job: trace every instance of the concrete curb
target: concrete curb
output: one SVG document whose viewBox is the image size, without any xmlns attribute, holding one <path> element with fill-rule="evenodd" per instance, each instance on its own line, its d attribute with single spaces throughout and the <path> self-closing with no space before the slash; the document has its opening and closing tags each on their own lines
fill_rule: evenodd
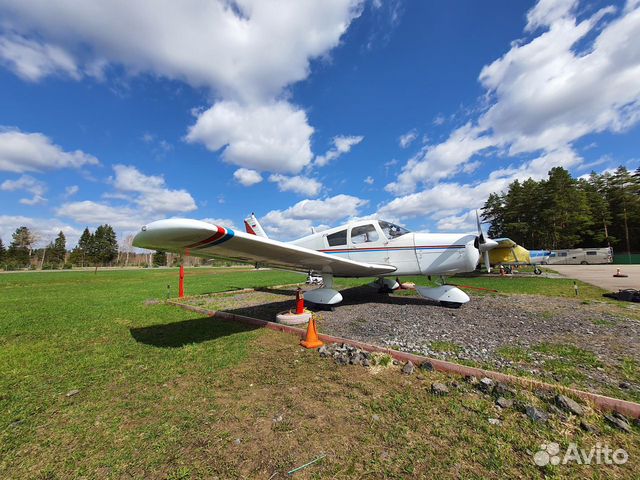
<svg viewBox="0 0 640 480">
<path fill-rule="evenodd" d="M 567 393 L 592 404 L 597 409 L 604 411 L 615 411 L 634 418 L 640 418 L 640 404 L 559 385 L 554 385 L 531 379 L 463 365 L 419 355 L 399 351 L 354 340 L 319 333 L 319 339 L 326 343 L 344 343 L 365 351 L 386 353 L 395 359 L 406 362 L 410 361 L 417 366 L 428 361 L 436 371 L 457 374 L 463 376 L 487 377 L 497 381 L 521 386 L 530 390 L 537 389 L 547 391 Z M 169 300 L 165 303 L 175 306 L 200 314 L 224 320 L 234 321 L 295 335 L 302 339 L 306 336 L 306 330 L 299 328 L 226 312 L 209 310 L 204 308 Z"/>
</svg>

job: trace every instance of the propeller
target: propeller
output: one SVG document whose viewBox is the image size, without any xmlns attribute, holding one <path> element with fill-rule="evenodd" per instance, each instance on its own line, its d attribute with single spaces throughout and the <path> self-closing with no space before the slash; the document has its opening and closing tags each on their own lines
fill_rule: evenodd
<svg viewBox="0 0 640 480">
<path fill-rule="evenodd" d="M 478 251 L 482 254 L 487 273 L 491 272 L 489 256 L 489 251 L 494 248 L 499 244 L 492 239 L 485 238 L 484 234 L 482 230 L 479 215 L 476 209 L 476 215 L 478 234 Z"/>
</svg>

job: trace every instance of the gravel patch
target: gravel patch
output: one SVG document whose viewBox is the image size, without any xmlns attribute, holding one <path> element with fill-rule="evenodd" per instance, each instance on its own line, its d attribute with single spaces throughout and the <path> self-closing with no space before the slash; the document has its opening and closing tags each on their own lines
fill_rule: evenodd
<svg viewBox="0 0 640 480">
<path fill-rule="evenodd" d="M 436 358 L 540 377 L 546 382 L 556 379 L 545 370 L 545 363 L 555 360 L 552 354 L 532 349 L 542 343 L 571 345 L 595 354 L 599 365 L 576 365 L 587 380 L 581 387 L 600 392 L 605 385 L 630 394 L 630 398 L 640 398 L 640 386 L 632 382 L 629 388 L 622 389 L 618 386 L 627 379 L 619 376 L 619 367 L 624 358 L 640 364 L 640 322 L 624 316 L 625 311 L 607 304 L 583 304 L 580 300 L 526 295 L 488 295 L 474 296 L 470 302 L 458 309 L 450 309 L 415 296 L 378 294 L 374 288 L 358 287 L 342 291 L 345 301 L 333 310 L 316 312 L 321 332 Z M 218 306 L 218 309 L 272 321 L 278 312 L 294 307 L 295 289 L 283 288 L 196 298 L 201 306 Z M 526 362 L 503 354 L 505 349 L 521 348 L 527 355 Z"/>
</svg>

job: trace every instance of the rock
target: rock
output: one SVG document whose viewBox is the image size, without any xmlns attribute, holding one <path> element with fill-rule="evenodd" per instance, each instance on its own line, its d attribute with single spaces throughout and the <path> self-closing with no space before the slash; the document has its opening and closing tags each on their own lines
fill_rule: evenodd
<svg viewBox="0 0 640 480">
<path fill-rule="evenodd" d="M 343 353 L 339 353 L 341 354 L 336 354 L 336 356 L 334 358 L 336 364 L 341 365 L 343 366 L 348 364 L 348 357 Z"/>
<path fill-rule="evenodd" d="M 476 385 L 478 382 L 478 378 L 472 375 L 467 375 L 464 377 L 464 381 L 469 384 L 472 385 Z"/>
<path fill-rule="evenodd" d="M 431 388 L 431 393 L 438 396 L 444 396 L 448 395 L 449 391 L 445 384 L 439 383 L 432 383 Z"/>
<path fill-rule="evenodd" d="M 500 407 L 504 409 L 511 408 L 513 405 L 513 400 L 502 397 L 500 397 L 496 400 L 496 404 Z"/>
<path fill-rule="evenodd" d="M 494 418 L 489 418 L 488 421 L 491 425 L 498 425 L 502 422 L 498 419 Z"/>
<path fill-rule="evenodd" d="M 369 359 L 365 357 L 361 361 L 361 365 L 364 367 L 370 367 L 370 363 Z"/>
<path fill-rule="evenodd" d="M 460 388 L 460 384 L 456 381 L 453 381 L 450 383 L 451 387 L 456 389 Z"/>
<path fill-rule="evenodd" d="M 558 394 L 555 398 L 555 404 L 561 409 L 576 416 L 580 416 L 584 415 L 584 411 L 581 405 L 572 399 L 564 395 Z"/>
<path fill-rule="evenodd" d="M 354 365 L 359 365 L 361 361 L 361 358 L 359 353 L 358 352 L 354 352 L 349 358 L 349 364 Z"/>
<path fill-rule="evenodd" d="M 506 384 L 500 382 L 496 384 L 495 385 L 492 391 L 493 395 L 499 397 L 514 397 L 515 395 L 515 391 L 509 388 Z"/>
<path fill-rule="evenodd" d="M 237 437 L 234 441 L 235 446 L 236 445 L 240 445 L 241 444 L 241 440 L 238 438 Z"/>
<path fill-rule="evenodd" d="M 487 377 L 485 377 L 480 380 L 479 384 L 479 388 L 482 392 L 486 393 L 490 393 L 492 390 L 494 386 L 494 381 Z"/>
<path fill-rule="evenodd" d="M 283 421 L 283 415 L 281 414 L 272 419 L 272 420 L 274 423 L 278 423 Z"/>
<path fill-rule="evenodd" d="M 395 359 L 393 361 L 393 365 L 396 365 L 397 366 L 401 364 L 401 362 Z"/>
<path fill-rule="evenodd" d="M 525 409 L 525 412 L 528 417 L 535 422 L 541 422 L 543 423 L 547 421 L 549 417 L 547 413 L 535 407 L 531 406 L 527 406 Z"/>
<path fill-rule="evenodd" d="M 614 411 L 612 415 L 617 418 L 621 420 L 626 423 L 630 423 L 629 422 L 628 418 L 624 415 L 616 411 Z"/>
<path fill-rule="evenodd" d="M 588 433 L 594 434 L 598 434 L 598 433 L 597 429 L 590 424 L 586 422 L 582 419 L 580 422 L 580 428 L 584 431 Z"/>
<path fill-rule="evenodd" d="M 409 361 L 403 366 L 402 371 L 402 373 L 406 375 L 411 375 L 414 371 L 415 368 L 413 363 L 410 361 Z"/>
<path fill-rule="evenodd" d="M 320 356 L 324 358 L 328 356 L 329 356 L 329 350 L 326 346 L 322 345 L 318 350 Z"/>
<path fill-rule="evenodd" d="M 76 389 L 75 389 L 66 393 L 66 397 L 72 397 L 78 394 L 80 391 Z"/>
<path fill-rule="evenodd" d="M 605 415 L 605 420 L 613 427 L 625 432 L 629 433 L 631 430 L 629 423 L 615 416 L 611 415 Z"/>
<path fill-rule="evenodd" d="M 9 424 L 10 429 L 11 428 L 15 428 L 19 426 L 24 423 L 24 420 L 20 419 L 18 419 Z"/>
<path fill-rule="evenodd" d="M 378 421 L 380 420 L 380 416 L 377 414 L 373 414 L 372 416 L 372 420 L 374 421 Z"/>
<path fill-rule="evenodd" d="M 640 418 L 636 418 L 633 423 L 636 427 L 640 428 Z"/>
<path fill-rule="evenodd" d="M 434 369 L 434 368 L 431 362 L 427 361 L 420 363 L 420 369 L 422 370 L 429 371 L 433 371 Z"/>
<path fill-rule="evenodd" d="M 629 389 L 631 388 L 631 384 L 629 382 L 625 381 L 619 384 L 619 387 L 622 389 Z"/>
<path fill-rule="evenodd" d="M 538 389 L 533 392 L 538 398 L 539 398 L 545 401 L 551 401 L 553 397 L 552 393 L 546 390 L 542 390 Z"/>
</svg>

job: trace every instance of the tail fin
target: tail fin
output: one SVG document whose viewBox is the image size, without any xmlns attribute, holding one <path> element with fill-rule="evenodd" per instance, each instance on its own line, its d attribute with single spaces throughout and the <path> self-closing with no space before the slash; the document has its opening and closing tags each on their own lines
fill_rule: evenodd
<svg viewBox="0 0 640 480">
<path fill-rule="evenodd" d="M 245 229 L 247 233 L 263 237 L 268 238 L 267 234 L 265 232 L 256 217 L 254 213 L 250 213 L 252 214 L 244 220 Z"/>
</svg>

